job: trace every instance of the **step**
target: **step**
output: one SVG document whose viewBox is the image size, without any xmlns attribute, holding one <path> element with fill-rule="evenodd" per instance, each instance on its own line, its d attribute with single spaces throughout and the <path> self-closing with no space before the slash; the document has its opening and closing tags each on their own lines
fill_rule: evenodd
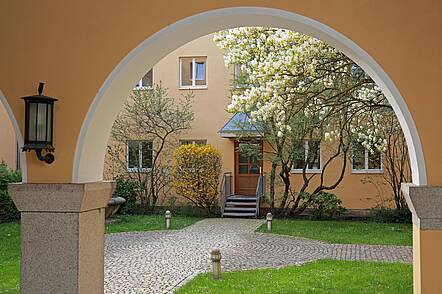
<svg viewBox="0 0 442 294">
<path fill-rule="evenodd" d="M 256 201 L 250 202 L 241 202 L 231 201 L 227 201 L 226 203 L 226 207 L 227 205 L 244 206 L 249 206 L 256 205 Z"/>
<path fill-rule="evenodd" d="M 227 200 L 231 200 L 248 201 L 256 201 L 257 198 L 253 196 L 231 196 L 227 198 Z"/>
<path fill-rule="evenodd" d="M 256 207 L 250 208 L 252 207 L 225 207 L 224 211 L 247 211 L 254 212 L 256 211 Z"/>
<path fill-rule="evenodd" d="M 230 212 L 226 212 L 222 215 L 225 217 L 225 216 L 240 217 L 255 217 L 255 213 L 241 213 L 235 212 L 237 213 Z"/>
</svg>

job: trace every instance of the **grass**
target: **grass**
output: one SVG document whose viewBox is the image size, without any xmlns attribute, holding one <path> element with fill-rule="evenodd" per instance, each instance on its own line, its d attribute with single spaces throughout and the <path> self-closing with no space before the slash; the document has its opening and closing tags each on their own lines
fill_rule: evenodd
<svg viewBox="0 0 442 294">
<path fill-rule="evenodd" d="M 305 293 L 384 293 L 412 293 L 412 265 L 410 264 L 352 261 L 321 260 L 298 266 L 292 266 L 279 269 L 270 269 L 223 273 L 222 279 L 214 281 L 210 273 L 200 274 L 175 292 L 179 294 L 194 293 L 214 294 L 219 293 Z"/>
<path fill-rule="evenodd" d="M 4 294 L 7 293 L 19 293 L 19 279 L 20 271 L 19 267 L 20 251 L 20 224 L 17 222 L 0 224 L 0 293 Z"/>
<path fill-rule="evenodd" d="M 0 294 L 18 293 L 19 289 L 20 267 L 19 263 L 20 257 L 20 222 L 0 223 Z M 106 233 L 112 233 L 134 231 L 140 231 L 159 230 L 164 229 L 164 216 L 160 215 L 126 215 L 118 216 L 120 222 L 112 224 L 106 225 Z M 172 229 L 180 229 L 190 225 L 202 219 L 198 217 L 180 216 L 173 216 L 172 221 Z"/>
<path fill-rule="evenodd" d="M 119 218 L 119 222 L 111 224 L 107 224 L 105 227 L 107 234 L 112 233 L 140 231 L 163 230 L 165 227 L 164 215 L 120 215 L 115 218 Z M 181 216 L 173 215 L 171 221 L 171 229 L 181 229 L 194 223 L 202 219 L 201 217 Z"/>
<path fill-rule="evenodd" d="M 274 219 L 273 224 L 272 233 L 301 237 L 325 241 L 331 243 L 360 244 L 395 245 L 412 245 L 412 228 L 411 224 L 401 224 L 383 223 L 352 221 L 328 221 L 296 220 L 282 220 Z M 267 232 L 266 225 L 263 225 L 256 231 L 261 232 Z"/>
</svg>

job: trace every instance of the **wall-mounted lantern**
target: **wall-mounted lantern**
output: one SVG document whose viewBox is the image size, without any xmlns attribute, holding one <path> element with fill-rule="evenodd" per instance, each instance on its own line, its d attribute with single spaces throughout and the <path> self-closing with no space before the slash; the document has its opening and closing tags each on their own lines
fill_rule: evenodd
<svg viewBox="0 0 442 294">
<path fill-rule="evenodd" d="M 44 86 L 44 83 L 40 82 L 38 88 L 38 95 L 23 97 L 25 104 L 25 131 L 23 151 L 28 151 L 35 150 L 38 159 L 47 163 L 50 164 L 56 159 L 52 153 L 55 150 L 53 146 L 53 115 L 54 103 L 57 99 L 42 95 Z M 41 152 L 45 150 L 46 154 L 44 156 Z"/>
</svg>

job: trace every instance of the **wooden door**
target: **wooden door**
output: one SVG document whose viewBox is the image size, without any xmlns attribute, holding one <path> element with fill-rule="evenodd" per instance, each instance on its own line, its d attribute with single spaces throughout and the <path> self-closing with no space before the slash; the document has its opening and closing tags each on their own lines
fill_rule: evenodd
<svg viewBox="0 0 442 294">
<path fill-rule="evenodd" d="M 261 160 L 262 156 L 262 142 L 249 142 L 235 142 L 235 194 L 238 195 L 255 196 L 256 192 L 256 188 L 261 170 L 262 162 Z M 246 149 L 250 149 L 255 147 L 259 154 L 254 154 L 250 152 L 245 152 L 240 150 Z M 243 148 L 242 144 L 246 144 L 245 148 Z"/>
</svg>

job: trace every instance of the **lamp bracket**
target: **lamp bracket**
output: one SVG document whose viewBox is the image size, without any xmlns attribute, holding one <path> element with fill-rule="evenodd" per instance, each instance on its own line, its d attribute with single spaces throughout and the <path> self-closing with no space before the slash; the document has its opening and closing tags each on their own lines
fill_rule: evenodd
<svg viewBox="0 0 442 294">
<path fill-rule="evenodd" d="M 55 156 L 47 150 L 45 155 L 42 155 L 42 150 L 44 149 L 34 149 L 36 153 L 37 157 L 40 161 L 43 161 L 47 163 L 48 164 L 52 164 L 55 160 Z"/>
</svg>

